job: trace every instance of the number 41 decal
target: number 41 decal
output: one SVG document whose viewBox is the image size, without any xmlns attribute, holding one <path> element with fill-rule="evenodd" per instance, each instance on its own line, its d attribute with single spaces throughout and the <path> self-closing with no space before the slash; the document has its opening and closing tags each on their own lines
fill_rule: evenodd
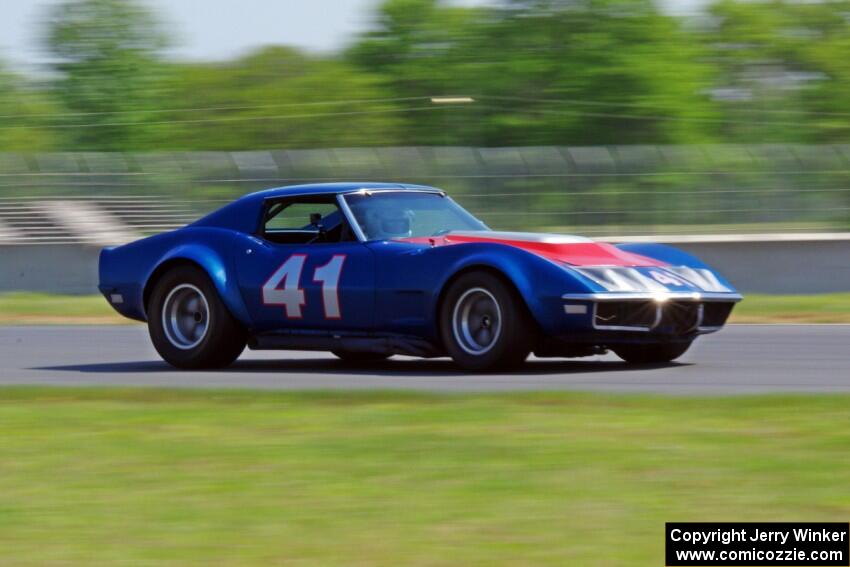
<svg viewBox="0 0 850 567">
<path fill-rule="evenodd" d="M 299 285 L 304 265 L 307 258 L 306 254 L 293 254 L 274 272 L 262 288 L 262 301 L 264 305 L 284 306 L 286 318 L 299 319 L 303 317 L 302 308 L 306 303 L 305 291 Z M 326 319 L 341 319 L 338 291 L 338 286 L 346 255 L 333 255 L 331 259 L 324 265 L 316 267 L 312 281 L 321 284 L 324 313 Z"/>
</svg>

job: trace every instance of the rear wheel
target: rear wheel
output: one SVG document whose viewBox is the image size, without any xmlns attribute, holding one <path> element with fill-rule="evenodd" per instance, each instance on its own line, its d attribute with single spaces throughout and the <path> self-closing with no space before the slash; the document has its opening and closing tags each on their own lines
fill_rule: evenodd
<svg viewBox="0 0 850 567">
<path fill-rule="evenodd" d="M 348 362 L 373 362 L 385 360 L 391 357 L 393 355 L 381 353 L 367 352 L 346 351 L 336 350 L 332 352 L 332 354 L 342 360 Z"/>
<path fill-rule="evenodd" d="M 465 370 L 477 371 L 508 370 L 521 364 L 527 357 L 534 343 L 535 327 L 523 301 L 513 289 L 499 277 L 487 271 L 465 273 L 453 283 L 448 290 L 440 311 L 440 327 L 444 345 L 452 359 Z"/>
<path fill-rule="evenodd" d="M 246 343 L 246 332 L 224 305 L 208 276 L 199 268 L 192 266 L 180 266 L 166 273 L 156 285 L 149 303 L 148 314 L 149 334 L 156 349 L 165 361 L 176 367 L 186 369 L 223 367 L 232 363 L 244 350 Z"/>
<path fill-rule="evenodd" d="M 691 345 L 691 341 L 682 343 L 659 343 L 637 344 L 621 345 L 612 347 L 612 350 L 621 358 L 627 362 L 637 364 L 664 363 L 669 362 L 683 355 Z"/>
</svg>

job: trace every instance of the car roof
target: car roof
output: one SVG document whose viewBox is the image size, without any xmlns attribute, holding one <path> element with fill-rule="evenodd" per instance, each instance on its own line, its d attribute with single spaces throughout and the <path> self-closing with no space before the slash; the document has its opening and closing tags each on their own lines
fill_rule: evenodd
<svg viewBox="0 0 850 567">
<path fill-rule="evenodd" d="M 424 190 L 439 191 L 432 187 L 421 185 L 394 183 L 370 182 L 338 182 L 332 183 L 307 184 L 287 186 L 268 189 L 246 195 L 242 198 L 263 199 L 301 195 L 310 195 L 350 193 L 365 189 L 382 190 Z"/>
</svg>

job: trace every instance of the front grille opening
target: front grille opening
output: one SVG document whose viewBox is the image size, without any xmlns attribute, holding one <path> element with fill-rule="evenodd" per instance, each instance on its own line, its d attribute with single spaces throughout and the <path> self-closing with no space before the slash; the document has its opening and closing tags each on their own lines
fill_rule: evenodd
<svg viewBox="0 0 850 567">
<path fill-rule="evenodd" d="M 658 328 L 660 332 L 672 334 L 683 334 L 695 330 L 697 326 L 700 322 L 699 315 L 700 304 L 692 301 L 669 301 L 664 304 L 662 310 L 662 318 Z"/>
<path fill-rule="evenodd" d="M 595 328 L 647 330 L 669 335 L 683 335 L 696 332 L 698 328 L 705 329 L 720 327 L 724 325 L 734 306 L 734 302 L 701 302 L 690 300 L 677 300 L 667 301 L 660 304 L 652 300 L 640 301 L 622 301 L 598 302 L 595 307 L 594 324 Z M 661 317 L 657 319 L 660 305 Z"/>
<path fill-rule="evenodd" d="M 701 326 L 704 327 L 720 327 L 724 325 L 730 314 L 734 306 L 734 302 L 708 302 L 704 304 L 704 309 L 703 320 Z"/>
<path fill-rule="evenodd" d="M 594 321 L 596 327 L 633 327 L 650 329 L 654 324 L 657 314 L 656 303 L 652 301 L 625 301 L 621 302 L 601 302 L 597 304 Z"/>
</svg>

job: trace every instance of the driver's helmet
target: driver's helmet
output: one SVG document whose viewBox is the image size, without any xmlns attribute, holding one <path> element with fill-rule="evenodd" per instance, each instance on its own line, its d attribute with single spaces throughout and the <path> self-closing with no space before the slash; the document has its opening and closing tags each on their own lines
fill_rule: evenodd
<svg viewBox="0 0 850 567">
<path fill-rule="evenodd" d="M 378 239 L 399 238 L 408 237 L 412 236 L 412 222 L 414 218 L 414 214 L 412 210 L 393 207 L 377 207 L 366 210 L 366 223 L 367 231 L 370 237 Z"/>
</svg>

